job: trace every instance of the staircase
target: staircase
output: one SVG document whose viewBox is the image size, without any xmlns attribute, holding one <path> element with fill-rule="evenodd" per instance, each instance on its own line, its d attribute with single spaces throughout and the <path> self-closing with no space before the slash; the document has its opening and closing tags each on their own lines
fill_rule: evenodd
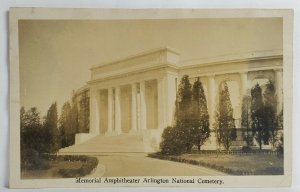
<svg viewBox="0 0 300 192">
<path fill-rule="evenodd" d="M 63 148 L 59 150 L 59 154 L 65 154 L 63 155 L 72 154 L 86 154 L 109 153 L 129 153 L 150 152 L 148 144 L 144 141 L 142 133 L 125 133 L 127 134 L 113 135 L 111 136 L 99 135 L 85 142 L 64 148 Z"/>
</svg>

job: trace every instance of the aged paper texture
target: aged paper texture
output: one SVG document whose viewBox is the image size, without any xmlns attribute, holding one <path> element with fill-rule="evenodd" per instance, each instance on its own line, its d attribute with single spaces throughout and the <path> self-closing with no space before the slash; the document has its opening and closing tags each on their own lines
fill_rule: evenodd
<svg viewBox="0 0 300 192">
<path fill-rule="evenodd" d="M 289 10 L 242 9 L 238 10 L 180 9 L 169 10 L 157 9 L 140 10 L 120 9 L 59 9 L 37 8 L 12 8 L 9 14 L 10 56 L 10 188 L 83 187 L 149 187 L 277 187 L 290 186 L 292 177 L 292 113 L 293 11 Z"/>
</svg>

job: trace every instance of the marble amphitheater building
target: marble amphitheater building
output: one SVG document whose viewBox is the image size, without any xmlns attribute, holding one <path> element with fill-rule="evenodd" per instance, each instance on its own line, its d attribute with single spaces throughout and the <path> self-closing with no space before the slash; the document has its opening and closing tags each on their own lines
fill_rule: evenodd
<svg viewBox="0 0 300 192">
<path fill-rule="evenodd" d="M 202 82 L 208 104 L 211 130 L 213 130 L 214 116 L 218 99 L 218 91 L 224 82 L 228 82 L 233 106 L 235 123 L 237 130 L 245 129 L 241 126 L 241 116 L 242 100 L 245 95 L 250 95 L 250 90 L 255 83 L 271 80 L 275 85 L 277 100 L 277 113 L 282 110 L 283 102 L 282 83 L 283 73 L 283 59 L 282 50 L 271 50 L 241 54 L 187 61 L 181 61 L 179 52 L 169 48 L 161 48 L 141 53 L 116 61 L 104 64 L 91 68 L 91 79 L 82 89 L 78 90 L 78 95 L 84 91 L 88 91 L 90 99 L 90 124 L 89 133 L 77 133 L 76 138 L 76 144 L 70 147 L 62 149 L 61 152 L 146 152 L 158 150 L 164 128 L 173 124 L 177 88 L 183 75 L 188 75 L 192 84 L 197 77 Z M 212 132 L 210 137 L 201 149 L 217 149 L 214 133 Z M 234 146 L 239 147 L 243 146 L 242 131 L 238 131 L 238 136 Z"/>
</svg>

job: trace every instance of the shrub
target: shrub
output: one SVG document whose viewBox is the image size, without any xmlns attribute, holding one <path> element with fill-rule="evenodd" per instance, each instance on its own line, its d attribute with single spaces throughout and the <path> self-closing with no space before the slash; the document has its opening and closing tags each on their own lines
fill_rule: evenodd
<svg viewBox="0 0 300 192">
<path fill-rule="evenodd" d="M 279 133 L 276 138 L 275 145 L 274 143 L 277 152 L 280 154 L 283 154 L 284 150 L 284 138 L 282 133 Z"/>
<path fill-rule="evenodd" d="M 245 153 L 250 153 L 252 150 L 253 149 L 249 146 L 243 146 L 242 148 L 242 152 Z"/>
<path fill-rule="evenodd" d="M 80 168 L 74 169 L 60 169 L 58 172 L 60 175 L 66 178 L 70 178 L 84 176 L 90 173 L 98 164 L 98 159 L 95 157 L 81 156 L 83 155 L 79 156 L 65 155 L 67 156 L 61 156 L 59 157 L 66 161 L 78 161 L 82 162 L 82 164 Z"/>
<path fill-rule="evenodd" d="M 49 167 L 49 163 L 44 159 L 40 157 L 38 152 L 36 150 L 32 149 L 25 149 L 27 150 L 23 150 L 21 154 L 21 169 L 35 170 L 39 170 L 48 169 Z"/>
<path fill-rule="evenodd" d="M 170 127 L 165 128 L 162 135 L 162 141 L 160 144 L 161 153 L 164 155 L 178 155 L 184 152 L 185 150 L 185 146 L 183 142 L 181 140 L 180 135 L 181 135 L 178 129 L 168 126 Z"/>
</svg>

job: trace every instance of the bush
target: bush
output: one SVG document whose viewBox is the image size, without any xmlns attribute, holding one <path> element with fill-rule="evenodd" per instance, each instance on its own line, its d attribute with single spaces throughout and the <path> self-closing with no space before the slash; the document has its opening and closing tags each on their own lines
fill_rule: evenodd
<svg viewBox="0 0 300 192">
<path fill-rule="evenodd" d="M 284 170 L 283 167 L 269 167 L 265 168 L 266 169 L 256 171 L 256 173 L 254 174 L 259 175 L 282 175 L 284 174 Z"/>
<path fill-rule="evenodd" d="M 181 135 L 178 129 L 168 126 L 170 127 L 165 128 L 162 135 L 162 141 L 160 144 L 161 153 L 164 155 L 178 155 L 184 152 L 185 150 L 185 145 L 182 141 L 180 137 Z"/>
<path fill-rule="evenodd" d="M 24 169 L 31 170 L 40 170 L 47 169 L 50 167 L 48 162 L 43 158 L 39 156 L 39 154 L 36 150 L 32 149 L 26 149 L 21 152 L 21 169 L 26 170 Z"/>
<path fill-rule="evenodd" d="M 70 178 L 82 176 L 78 173 L 80 172 L 76 169 L 59 169 L 58 173 L 65 178 Z"/>
<path fill-rule="evenodd" d="M 59 174 L 65 178 L 69 178 L 78 177 L 84 176 L 91 173 L 91 172 L 98 164 L 98 159 L 95 157 L 81 156 L 83 155 L 77 156 L 67 155 L 65 156 L 60 156 L 59 158 L 63 159 L 65 161 L 78 161 L 82 162 L 82 166 L 80 168 L 74 169 L 60 169 L 58 172 Z"/>
<path fill-rule="evenodd" d="M 274 143 L 277 152 L 280 154 L 283 154 L 284 150 L 284 138 L 282 133 L 279 133 L 276 138 L 275 145 Z"/>
<path fill-rule="evenodd" d="M 243 153 L 251 153 L 252 149 L 250 146 L 243 146 L 242 149 L 241 149 Z"/>
</svg>

